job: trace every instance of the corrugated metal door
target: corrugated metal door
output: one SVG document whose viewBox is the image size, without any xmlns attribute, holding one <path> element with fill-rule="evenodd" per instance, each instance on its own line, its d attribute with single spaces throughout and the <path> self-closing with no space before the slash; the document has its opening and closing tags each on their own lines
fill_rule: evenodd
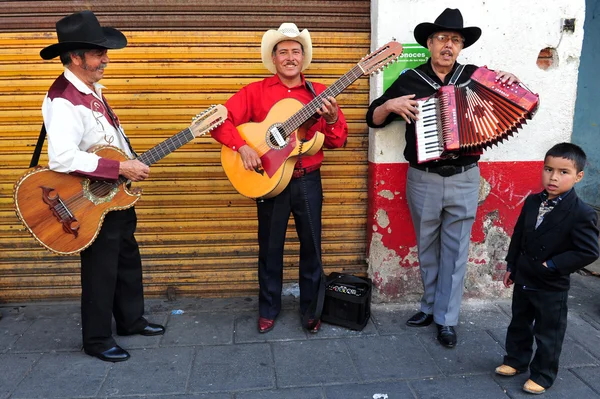
<svg viewBox="0 0 600 399">
<path fill-rule="evenodd" d="M 289 20 L 310 30 L 314 45 L 313 63 L 306 72 L 309 79 L 329 85 L 352 68 L 369 50 L 369 1 L 278 1 L 250 2 L 246 5 L 222 6 L 220 1 L 185 1 L 157 3 L 150 0 L 134 2 L 105 1 L 91 7 L 102 22 L 122 29 L 131 43 L 126 49 L 109 52 L 111 62 L 102 81 L 106 95 L 139 154 L 187 127 L 192 117 L 212 104 L 221 104 L 244 85 L 268 75 L 260 60 L 260 43 L 263 32 Z M 257 289 L 257 227 L 255 203 L 237 194 L 227 180 L 219 162 L 220 147 L 211 137 L 202 137 L 184 146 L 152 167 L 150 180 L 139 184 L 145 192 L 136 207 L 139 219 L 137 236 L 142 252 L 146 296 L 163 296 L 168 291 L 189 296 L 228 296 L 254 294 Z M 13 184 L 26 170 L 37 139 L 42 119 L 40 109 L 44 94 L 62 68 L 58 60 L 43 62 L 39 56 L 40 48 L 55 42 L 54 24 L 61 16 L 86 8 L 84 1 L 10 1 L 0 3 L 0 225 L 0 302 L 74 298 L 80 294 L 78 256 L 57 256 L 43 249 L 22 227 L 15 215 L 12 198 Z M 367 164 L 368 130 L 363 120 L 368 104 L 369 79 L 361 78 L 337 98 L 349 122 L 350 134 L 345 149 L 327 151 L 323 172 L 324 186 L 323 261 L 326 272 L 341 270 L 357 273 L 365 273 L 367 190 Z M 285 253 L 285 280 L 296 281 L 299 246 L 292 218 Z M 47 164 L 45 147 L 39 164 Z"/>
</svg>

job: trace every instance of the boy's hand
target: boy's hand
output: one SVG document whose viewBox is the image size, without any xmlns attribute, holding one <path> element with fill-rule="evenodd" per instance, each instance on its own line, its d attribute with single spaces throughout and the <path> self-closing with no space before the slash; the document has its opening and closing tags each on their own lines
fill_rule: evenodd
<svg viewBox="0 0 600 399">
<path fill-rule="evenodd" d="M 504 286 L 507 288 L 509 288 L 513 283 L 514 282 L 510 279 L 511 275 L 511 272 L 507 271 L 504 276 L 503 281 Z"/>
</svg>

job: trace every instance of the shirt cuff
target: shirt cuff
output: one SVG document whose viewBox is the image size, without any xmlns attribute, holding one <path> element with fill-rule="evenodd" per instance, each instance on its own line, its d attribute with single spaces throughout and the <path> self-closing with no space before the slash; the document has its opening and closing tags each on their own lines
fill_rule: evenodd
<svg viewBox="0 0 600 399">
<path fill-rule="evenodd" d="M 554 262 L 550 259 L 546 261 L 546 264 L 549 269 L 555 269 L 557 268 Z"/>
<path fill-rule="evenodd" d="M 237 151 L 243 146 L 247 144 L 240 136 L 239 140 L 233 140 L 230 147 L 233 151 Z"/>
</svg>

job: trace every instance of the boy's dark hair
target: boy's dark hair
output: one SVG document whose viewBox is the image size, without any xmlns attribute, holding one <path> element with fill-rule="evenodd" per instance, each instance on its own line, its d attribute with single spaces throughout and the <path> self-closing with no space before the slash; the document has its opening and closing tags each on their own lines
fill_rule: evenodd
<svg viewBox="0 0 600 399">
<path fill-rule="evenodd" d="M 576 167 L 578 173 L 584 170 L 587 158 L 585 153 L 581 147 L 572 143 L 564 142 L 555 145 L 546 152 L 545 159 L 549 156 L 563 158 L 573 161 Z"/>
</svg>

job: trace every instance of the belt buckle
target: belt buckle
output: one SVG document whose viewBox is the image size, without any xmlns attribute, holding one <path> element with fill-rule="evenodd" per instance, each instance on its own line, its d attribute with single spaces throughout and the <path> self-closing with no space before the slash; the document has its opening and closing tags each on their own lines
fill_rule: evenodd
<svg viewBox="0 0 600 399">
<path fill-rule="evenodd" d="M 456 167 L 452 165 L 445 165 L 438 167 L 436 172 L 441 176 L 444 177 L 448 177 L 452 176 L 457 173 L 456 172 Z"/>
</svg>

